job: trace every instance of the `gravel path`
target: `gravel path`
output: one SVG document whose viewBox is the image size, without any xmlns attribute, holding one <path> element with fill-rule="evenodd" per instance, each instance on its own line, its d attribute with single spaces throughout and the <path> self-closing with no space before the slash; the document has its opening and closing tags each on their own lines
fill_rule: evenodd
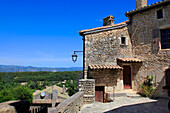
<svg viewBox="0 0 170 113">
<path fill-rule="evenodd" d="M 108 103 L 104 103 L 96 102 L 91 104 L 87 104 L 83 106 L 80 112 L 81 113 L 170 113 L 170 111 L 168 109 L 168 99 L 159 99 L 155 100 L 147 98 L 140 97 L 136 98 L 128 97 L 116 97 L 114 101 L 115 102 Z"/>
</svg>

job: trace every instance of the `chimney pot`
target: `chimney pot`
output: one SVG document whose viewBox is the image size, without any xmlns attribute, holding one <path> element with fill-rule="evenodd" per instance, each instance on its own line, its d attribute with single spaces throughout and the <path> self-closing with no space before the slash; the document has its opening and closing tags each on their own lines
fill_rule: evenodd
<svg viewBox="0 0 170 113">
<path fill-rule="evenodd" d="M 115 16 L 114 18 L 111 14 L 110 16 L 107 16 L 107 17 L 103 19 L 103 26 L 114 25 L 114 23 L 115 19 L 114 21 Z"/>
<path fill-rule="evenodd" d="M 136 9 L 147 6 L 147 0 L 136 0 Z"/>
<path fill-rule="evenodd" d="M 136 9 L 146 6 L 147 6 L 147 0 L 136 0 Z"/>
</svg>

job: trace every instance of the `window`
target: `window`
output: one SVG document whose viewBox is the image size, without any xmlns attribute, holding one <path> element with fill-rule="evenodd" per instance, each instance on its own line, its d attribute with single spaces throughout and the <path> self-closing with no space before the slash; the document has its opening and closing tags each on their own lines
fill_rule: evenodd
<svg viewBox="0 0 170 113">
<path fill-rule="evenodd" d="M 125 45 L 125 37 L 121 37 L 121 44 L 124 45 Z"/>
<path fill-rule="evenodd" d="M 162 49 L 166 49 L 170 48 L 170 29 L 164 29 L 162 30 L 161 31 L 161 47 Z"/>
<path fill-rule="evenodd" d="M 162 19 L 163 17 L 163 10 L 161 9 L 157 11 L 157 19 Z"/>
</svg>

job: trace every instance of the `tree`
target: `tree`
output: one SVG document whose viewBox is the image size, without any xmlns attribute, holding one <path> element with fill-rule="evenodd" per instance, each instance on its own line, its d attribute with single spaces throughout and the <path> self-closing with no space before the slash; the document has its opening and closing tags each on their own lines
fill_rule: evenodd
<svg viewBox="0 0 170 113">
<path fill-rule="evenodd" d="M 4 82 L 1 77 L 0 75 L 0 92 L 3 88 L 4 90 Z"/>
<path fill-rule="evenodd" d="M 69 80 L 70 81 L 66 81 L 65 85 L 68 89 L 67 92 L 69 96 L 70 96 L 74 95 L 77 91 L 77 87 L 76 82 L 72 82 Z"/>
<path fill-rule="evenodd" d="M 26 100 L 24 101 L 29 101 L 31 104 L 33 99 L 33 94 L 31 93 L 33 93 L 31 89 L 25 86 L 20 86 L 22 85 L 18 86 L 14 89 L 15 93 L 14 93 L 16 98 L 23 101 Z"/>
</svg>

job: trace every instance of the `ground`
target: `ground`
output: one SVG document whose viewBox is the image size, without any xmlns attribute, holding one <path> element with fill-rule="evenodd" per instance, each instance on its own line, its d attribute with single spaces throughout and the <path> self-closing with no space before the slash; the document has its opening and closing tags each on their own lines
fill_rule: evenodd
<svg viewBox="0 0 170 113">
<path fill-rule="evenodd" d="M 87 104 L 82 107 L 80 113 L 170 113 L 170 111 L 168 109 L 168 99 L 160 99 L 162 98 L 156 99 L 152 99 L 141 97 L 116 97 L 114 101 L 114 102 L 107 103 L 103 103 L 97 102 L 91 104 Z"/>
</svg>

